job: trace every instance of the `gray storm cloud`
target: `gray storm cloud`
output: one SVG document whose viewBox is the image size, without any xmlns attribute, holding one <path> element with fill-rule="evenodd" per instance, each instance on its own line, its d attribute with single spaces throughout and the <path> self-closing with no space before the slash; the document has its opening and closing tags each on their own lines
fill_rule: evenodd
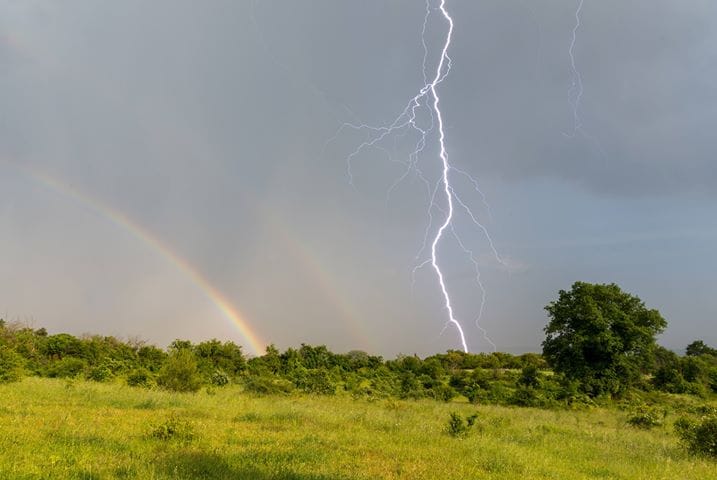
<svg viewBox="0 0 717 480">
<path fill-rule="evenodd" d="M 192 264 L 241 309 L 262 337 L 281 346 L 322 342 L 338 350 L 361 348 L 382 353 L 428 353 L 458 346 L 450 329 L 439 337 L 445 319 L 433 276 L 420 274 L 412 294 L 410 273 L 426 224 L 426 199 L 421 184 L 409 179 L 386 201 L 386 191 L 401 171 L 379 151 L 367 151 L 355 163 L 357 192 L 347 185 L 345 158 L 362 138 L 347 132 L 327 144 L 342 122 L 359 120 L 379 124 L 393 118 L 421 85 L 421 1 L 258 1 L 54 2 L 35 0 L 26 2 L 0 2 L 0 225 L 0 312 L 58 330 L 140 335 L 164 345 L 176 337 L 229 337 L 241 342 L 242 336 L 195 287 L 145 245 L 81 203 L 51 190 L 7 163 L 37 169 L 128 215 Z M 571 130 L 569 43 L 577 2 L 448 1 L 456 23 L 451 76 L 440 86 L 452 161 L 479 178 L 492 207 L 492 219 L 485 217 L 498 246 L 515 268 L 483 265 L 488 301 L 484 325 L 501 350 L 538 350 L 545 318 L 541 307 L 574 280 L 616 281 L 664 312 L 671 325 L 664 342 L 679 347 L 696 338 L 717 342 L 712 324 L 717 304 L 707 286 L 717 262 L 714 252 L 717 179 L 713 127 L 717 120 L 717 4 L 709 1 L 586 1 L 574 53 L 585 87 L 581 110 L 585 130 L 600 143 L 563 135 Z M 470 322 L 478 304 L 464 257 L 450 253 L 446 259 L 460 314 Z M 463 224 L 463 233 L 480 254 L 487 248 L 480 235 Z M 468 340 L 475 350 L 488 348 L 474 328 Z M 429 150 L 421 162 L 432 175 L 435 158 Z M 433 29 L 426 40 L 436 42 L 441 31 Z"/>
</svg>

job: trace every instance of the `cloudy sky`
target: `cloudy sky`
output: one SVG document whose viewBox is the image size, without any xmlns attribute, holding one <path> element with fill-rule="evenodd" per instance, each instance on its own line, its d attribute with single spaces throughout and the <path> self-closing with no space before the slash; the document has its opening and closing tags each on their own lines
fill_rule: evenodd
<svg viewBox="0 0 717 480">
<path fill-rule="evenodd" d="M 0 0 L 0 316 L 59 331 L 141 337 L 163 346 L 175 338 L 234 340 L 252 349 L 245 334 L 222 311 L 218 295 L 235 307 L 257 339 L 283 347 L 322 343 L 338 351 L 361 349 L 390 356 L 400 352 L 426 354 L 461 347 L 455 328 L 444 328 L 446 316 L 435 276 L 429 267 L 412 274 L 429 220 L 426 186 L 413 170 L 392 190 L 417 139 L 415 131 L 403 130 L 352 158 L 353 186 L 348 182 L 347 159 L 371 131 L 340 128 L 345 122 L 388 125 L 423 86 L 421 33 L 426 6 L 418 0 L 190 1 Z M 546 321 L 543 306 L 575 281 L 614 282 L 661 311 L 670 324 L 660 343 L 678 350 L 697 337 L 717 345 L 717 253 L 717 135 L 717 3 L 710 0 L 585 0 L 573 52 L 584 90 L 579 107 L 580 129 L 575 130 L 570 49 L 578 0 L 448 0 L 447 7 L 455 22 L 449 75 L 439 86 L 449 161 L 478 180 L 490 209 L 463 175 L 454 174 L 455 189 L 487 229 L 505 265 L 493 258 L 485 235 L 460 211 L 454 229 L 477 259 L 487 298 L 481 324 L 499 351 L 538 351 Z M 482 302 L 471 261 L 449 235 L 439 248 L 448 286 L 472 351 L 493 349 L 473 322 Z M 434 70 L 447 26 L 435 9 L 426 28 L 427 67 Z M 416 165 L 431 184 L 441 175 L 434 128 Z M 439 198 L 432 213 L 437 220 L 446 204 Z M 430 119 L 423 110 L 417 121 L 426 128 Z"/>
</svg>

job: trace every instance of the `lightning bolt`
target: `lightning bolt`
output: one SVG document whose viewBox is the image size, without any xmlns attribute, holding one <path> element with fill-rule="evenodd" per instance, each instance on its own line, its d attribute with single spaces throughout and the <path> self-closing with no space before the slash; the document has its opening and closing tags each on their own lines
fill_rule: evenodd
<svg viewBox="0 0 717 480">
<path fill-rule="evenodd" d="M 562 133 L 569 138 L 575 138 L 578 133 L 592 145 L 597 156 L 604 161 L 607 157 L 606 153 L 599 139 L 585 130 L 580 113 L 581 107 L 581 103 L 584 93 L 584 89 L 582 76 L 577 67 L 575 56 L 575 48 L 577 41 L 578 32 L 582 24 L 581 16 L 584 4 L 584 0 L 579 0 L 574 14 L 575 22 L 568 51 L 570 61 L 571 77 L 572 75 L 571 85 L 568 91 L 568 101 L 572 108 L 573 118 L 573 128 L 572 133 Z"/>
<path fill-rule="evenodd" d="M 578 6 L 575 12 L 575 25 L 572 31 L 572 37 L 568 51 L 570 59 L 572 78 L 571 86 L 568 92 L 568 100 L 572 107 L 573 113 L 573 131 L 572 135 L 565 134 L 573 138 L 579 131 L 582 131 L 582 121 L 580 117 L 580 104 L 584 91 L 582 77 L 576 66 L 574 51 L 577 40 L 577 33 L 581 25 L 581 12 L 584 4 L 584 0 L 579 0 Z"/>
<path fill-rule="evenodd" d="M 327 145 L 348 129 L 365 134 L 365 140 L 346 157 L 348 183 L 355 189 L 353 163 L 360 153 L 367 149 L 377 149 L 385 153 L 390 161 L 402 163 L 405 167 L 404 171 L 388 189 L 387 200 L 395 188 L 412 174 L 425 185 L 428 202 L 427 215 L 428 219 L 421 248 L 416 256 L 416 264 L 411 273 L 413 287 L 416 273 L 424 267 L 431 266 L 437 278 L 448 319 L 441 333 L 451 326 L 457 331 L 461 347 L 465 352 L 469 351 L 464 328 L 457 318 L 452 300 L 439 259 L 439 248 L 446 237 L 450 235 L 473 264 L 475 271 L 474 279 L 481 293 L 479 308 L 475 323 L 486 341 L 495 349 L 495 345 L 480 324 L 486 303 L 486 291 L 481 280 L 478 260 L 459 235 L 454 225 L 459 208 L 469 221 L 483 233 L 494 257 L 501 265 L 506 266 L 497 251 L 486 227 L 482 224 L 466 202 L 459 197 L 452 182 L 454 174 L 464 177 L 480 196 L 489 216 L 490 209 L 477 181 L 468 173 L 455 167 L 450 163 L 446 147 L 444 120 L 438 88 L 450 72 L 452 63 L 448 53 L 453 38 L 454 22 L 446 7 L 446 0 L 440 0 L 437 7 L 432 6 L 432 0 L 427 0 L 421 33 L 423 86 L 406 104 L 398 116 L 384 126 L 374 126 L 362 123 L 344 123 L 328 141 Z M 425 40 L 430 18 L 437 12 L 448 27 L 435 70 L 429 72 L 428 66 L 429 46 Z M 429 142 L 429 136 L 435 131 L 437 138 L 438 156 L 441 175 L 435 182 L 430 182 L 419 165 L 420 159 Z M 412 150 L 406 159 L 394 159 L 390 151 L 382 145 L 389 138 L 408 135 L 412 131 L 417 137 Z M 428 119 L 427 126 L 419 120 L 418 112 L 426 112 Z M 439 213 L 443 217 L 432 237 L 431 233 L 435 228 L 436 218 Z M 422 260 L 427 250 L 431 253 Z M 439 196 L 445 200 L 438 204 Z"/>
</svg>

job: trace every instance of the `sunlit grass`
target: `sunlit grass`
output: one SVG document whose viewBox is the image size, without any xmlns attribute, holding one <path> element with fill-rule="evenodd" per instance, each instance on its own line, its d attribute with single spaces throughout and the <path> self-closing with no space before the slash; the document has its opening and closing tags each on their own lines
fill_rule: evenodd
<svg viewBox="0 0 717 480">
<path fill-rule="evenodd" d="M 717 463 L 688 456 L 678 443 L 671 426 L 674 418 L 668 416 L 664 426 L 645 431 L 626 425 L 627 412 L 599 408 L 581 411 L 557 411 L 439 403 L 434 401 L 356 400 L 346 396 L 328 397 L 299 396 L 257 397 L 242 393 L 238 387 L 219 388 L 216 393 L 180 394 L 129 388 L 122 385 L 29 378 L 18 384 L 0 386 L 0 479 L 89 479 L 122 478 L 163 479 L 363 479 L 386 478 L 427 479 L 591 479 L 717 479 Z M 451 411 L 479 415 L 477 423 L 465 438 L 454 438 L 444 432 Z M 192 433 L 159 438 L 152 433 L 159 425 L 175 420 Z"/>
</svg>

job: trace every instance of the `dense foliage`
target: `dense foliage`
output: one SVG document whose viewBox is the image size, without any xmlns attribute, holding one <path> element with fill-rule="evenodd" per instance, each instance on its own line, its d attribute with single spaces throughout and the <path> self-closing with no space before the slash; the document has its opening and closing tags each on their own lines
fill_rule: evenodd
<svg viewBox="0 0 717 480">
<path fill-rule="evenodd" d="M 644 374 L 649 372 L 656 346 L 655 337 L 665 329 L 667 323 L 657 310 L 647 308 L 639 298 L 624 292 L 616 284 L 594 284 L 576 281 L 570 291 L 560 290 L 558 299 L 545 307 L 550 320 L 545 329 L 546 338 L 543 344 L 543 354 L 555 371 L 578 383 L 581 390 L 592 396 L 604 394 L 618 395 L 640 382 Z"/>
<path fill-rule="evenodd" d="M 339 355 L 322 346 L 303 345 L 281 352 L 271 344 L 262 356 L 247 359 L 240 347 L 232 342 L 210 340 L 194 344 L 185 340 L 176 340 L 165 350 L 136 340 L 124 341 L 111 337 L 92 335 L 77 337 L 63 333 L 51 335 L 45 330 L 0 322 L 0 382 L 17 381 L 24 375 L 64 378 L 82 377 L 97 382 L 121 382 L 134 387 L 159 388 L 181 392 L 194 392 L 202 388 L 218 388 L 231 383 L 242 385 L 245 391 L 256 394 L 284 394 L 295 392 L 323 395 L 342 393 L 365 398 L 435 399 L 441 401 L 463 398 L 470 402 L 543 407 L 562 406 L 593 402 L 585 390 L 585 379 L 568 372 L 550 371 L 544 356 L 533 353 L 514 355 L 499 352 L 475 354 L 452 351 L 424 358 L 402 355 L 390 361 L 358 350 Z M 717 355 L 706 345 L 695 342 L 687 355 L 682 357 L 661 347 L 655 348 L 649 362 L 640 359 L 640 380 L 632 384 L 632 388 L 704 395 L 717 391 Z M 594 385 L 597 373 L 585 377 Z"/>
<path fill-rule="evenodd" d="M 682 418 L 676 422 L 675 427 L 678 434 L 691 452 L 695 454 L 717 458 L 717 414 L 714 412 L 696 420 L 688 418 Z"/>
</svg>

